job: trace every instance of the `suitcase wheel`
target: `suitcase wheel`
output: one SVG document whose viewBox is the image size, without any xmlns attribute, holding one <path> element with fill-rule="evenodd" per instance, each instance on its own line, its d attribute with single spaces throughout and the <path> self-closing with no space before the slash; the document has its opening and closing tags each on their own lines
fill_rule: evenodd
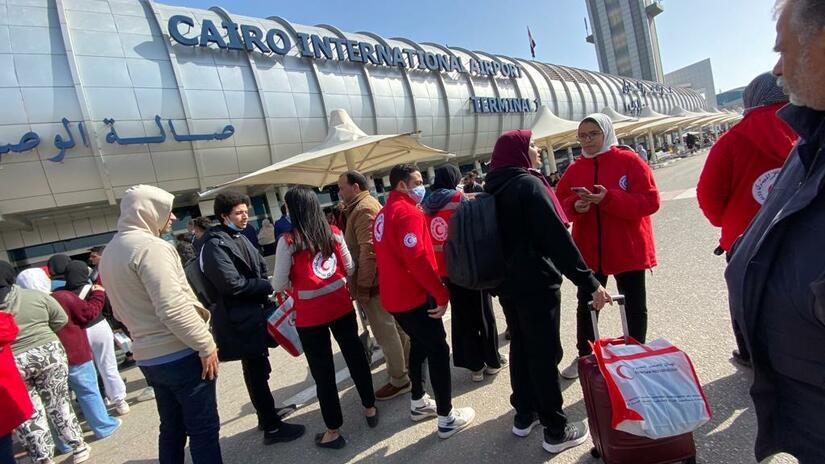
<svg viewBox="0 0 825 464">
<path fill-rule="evenodd" d="M 599 459 L 601 456 L 599 452 L 596 447 L 593 447 L 590 451 L 591 456 L 596 459 Z M 685 463 L 688 464 L 695 464 L 695 460 L 694 463 Z"/>
</svg>

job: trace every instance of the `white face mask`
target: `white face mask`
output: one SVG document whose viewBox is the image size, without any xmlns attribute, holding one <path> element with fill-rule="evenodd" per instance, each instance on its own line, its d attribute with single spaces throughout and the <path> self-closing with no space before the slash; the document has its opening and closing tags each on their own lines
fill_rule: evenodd
<svg viewBox="0 0 825 464">
<path fill-rule="evenodd" d="M 419 185 L 410 190 L 407 191 L 408 194 L 417 204 L 422 202 L 426 194 L 426 187 L 423 185 Z"/>
</svg>

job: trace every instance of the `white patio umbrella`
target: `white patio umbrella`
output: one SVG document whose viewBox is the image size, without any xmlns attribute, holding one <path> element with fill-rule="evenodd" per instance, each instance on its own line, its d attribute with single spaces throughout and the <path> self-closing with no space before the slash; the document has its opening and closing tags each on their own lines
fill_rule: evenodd
<svg viewBox="0 0 825 464">
<path fill-rule="evenodd" d="M 255 185 L 275 185 L 302 184 L 320 187 L 336 182 L 339 176 L 348 170 L 354 169 L 366 174 L 389 168 L 397 164 L 442 158 L 450 158 L 455 156 L 444 151 L 426 146 L 420 143 L 415 133 L 409 133 L 385 135 L 367 135 L 355 124 L 344 109 L 335 109 L 330 114 L 330 126 L 326 139 L 319 145 L 311 150 L 292 157 L 236 179 L 216 186 L 200 194 L 201 198 L 211 196 L 228 187 Z"/>
<path fill-rule="evenodd" d="M 547 105 L 543 105 L 540 109 L 531 128 L 533 135 L 533 140 L 538 144 L 552 145 L 567 138 L 574 138 L 580 122 L 567 120 L 559 117 L 552 112 Z"/>
</svg>

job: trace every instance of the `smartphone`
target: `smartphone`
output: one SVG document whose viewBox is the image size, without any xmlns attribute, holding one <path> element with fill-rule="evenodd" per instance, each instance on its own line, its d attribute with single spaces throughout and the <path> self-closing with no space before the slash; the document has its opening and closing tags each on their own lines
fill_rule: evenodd
<svg viewBox="0 0 825 464">
<path fill-rule="evenodd" d="M 592 193 L 587 189 L 588 188 L 583 187 L 572 187 L 570 190 L 578 195 L 588 195 Z"/>
</svg>

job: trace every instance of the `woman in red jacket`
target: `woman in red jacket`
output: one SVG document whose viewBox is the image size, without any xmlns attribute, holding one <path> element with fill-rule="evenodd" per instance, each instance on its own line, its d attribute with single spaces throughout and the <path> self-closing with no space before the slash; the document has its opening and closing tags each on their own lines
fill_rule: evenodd
<svg viewBox="0 0 825 464">
<path fill-rule="evenodd" d="M 272 278 L 274 291 L 278 292 L 290 287 L 296 313 L 296 325 L 310 371 L 314 380 L 322 414 L 328 430 L 316 435 L 315 442 L 321 448 L 342 449 L 347 443 L 339 430 L 343 423 L 343 419 L 335 376 L 335 369 L 330 337 L 331 332 L 341 350 L 362 402 L 368 427 L 377 427 L 378 417 L 369 362 L 359 338 L 356 317 L 346 282 L 347 276 L 354 272 L 354 265 L 341 231 L 327 222 L 317 197 L 310 188 L 298 186 L 290 189 L 284 197 L 293 227 L 292 231 L 284 234 L 279 238 L 276 249 L 276 268 Z"/>
<path fill-rule="evenodd" d="M 7 312 L 0 312 L 0 408 L 3 412 L 0 416 L 0 464 L 15 464 L 11 432 L 33 415 L 33 406 L 26 385 L 23 381 L 14 361 L 10 344 L 15 341 L 19 331 L 12 314 Z"/>
<path fill-rule="evenodd" d="M 596 271 L 596 277 L 604 286 L 610 274 L 615 277 L 619 293 L 626 296 L 626 307 L 630 335 L 641 342 L 645 341 L 647 325 L 645 271 L 656 265 L 655 249 L 650 216 L 658 210 L 660 205 L 659 195 L 651 169 L 635 152 L 619 146 L 611 120 L 604 114 L 596 113 L 590 115 L 581 122 L 578 129 L 578 139 L 582 146 L 582 156 L 573 163 L 564 174 L 557 187 L 557 194 L 567 215 L 573 222 L 573 238 L 589 267 Z M 591 354 L 589 343 L 594 337 L 587 303 L 591 295 L 578 294 L 577 323 L 577 348 L 579 357 Z M 568 379 L 577 378 L 577 359 L 564 369 L 560 375 Z"/>
</svg>

